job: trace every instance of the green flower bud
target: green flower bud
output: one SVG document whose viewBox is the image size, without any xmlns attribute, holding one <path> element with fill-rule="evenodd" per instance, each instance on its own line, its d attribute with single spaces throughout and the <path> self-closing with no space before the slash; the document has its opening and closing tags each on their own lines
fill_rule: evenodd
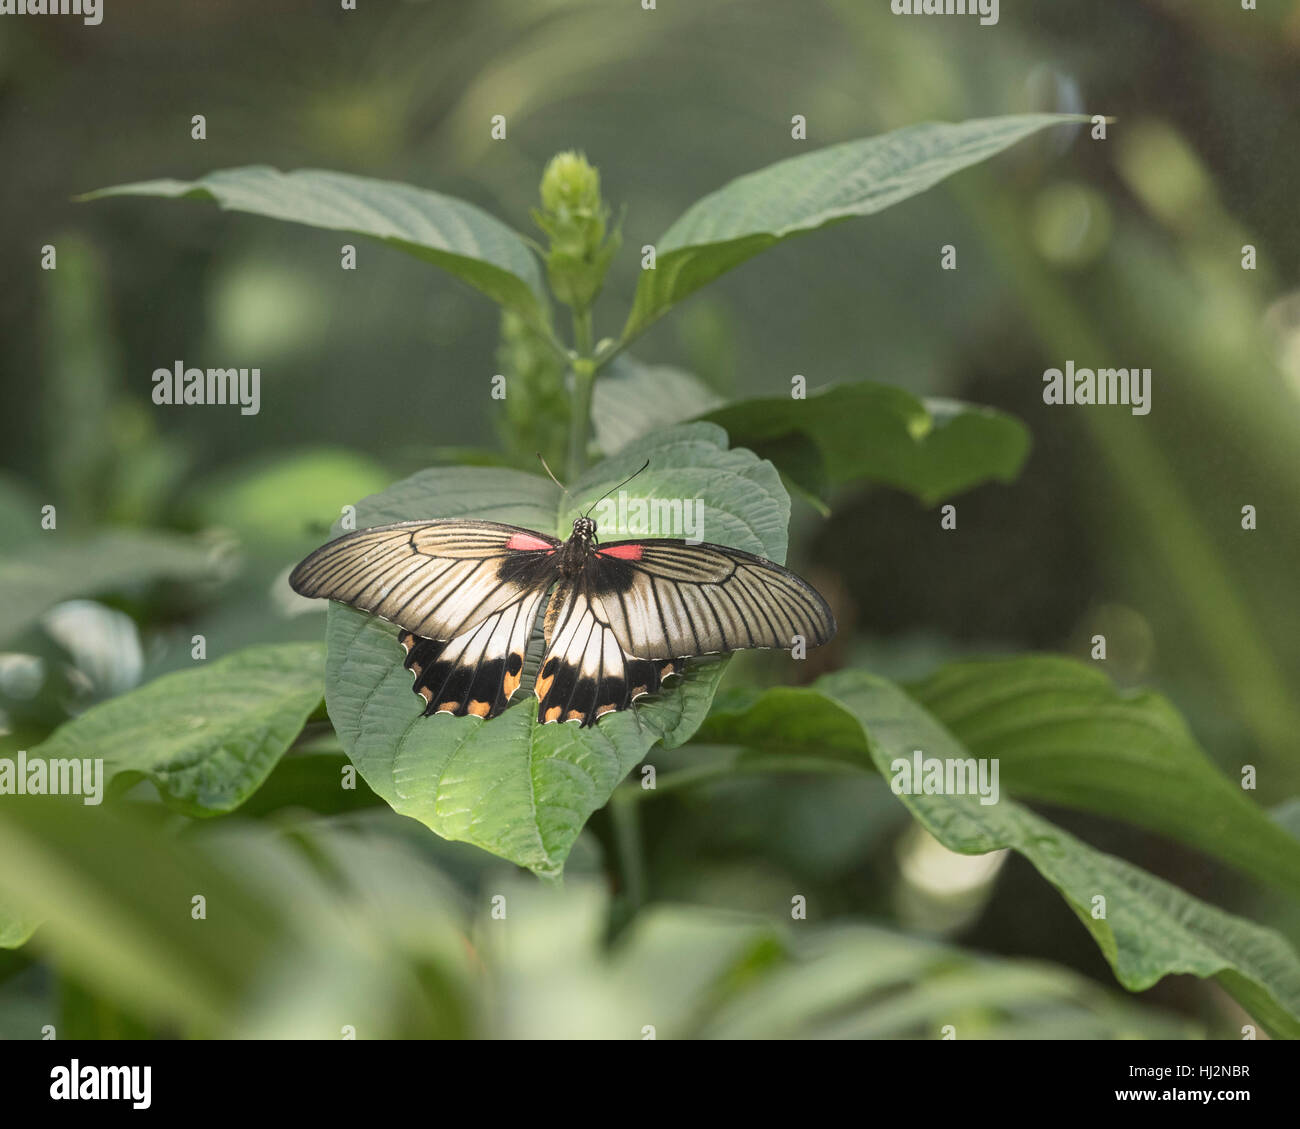
<svg viewBox="0 0 1300 1129">
<path fill-rule="evenodd" d="M 599 171 L 580 153 L 571 151 L 558 154 L 549 163 L 542 177 L 540 188 L 542 209 L 533 211 L 534 222 L 551 238 L 546 261 L 551 287 L 559 301 L 580 311 L 589 308 L 600 290 L 606 270 L 621 241 L 618 231 L 606 240 L 608 212 L 601 197 Z"/>
<path fill-rule="evenodd" d="M 601 212 L 600 178 L 598 170 L 590 165 L 583 154 L 568 150 L 556 155 L 549 163 L 543 175 L 540 191 L 544 211 L 558 218 L 565 214 L 576 215 L 597 215 Z"/>
</svg>

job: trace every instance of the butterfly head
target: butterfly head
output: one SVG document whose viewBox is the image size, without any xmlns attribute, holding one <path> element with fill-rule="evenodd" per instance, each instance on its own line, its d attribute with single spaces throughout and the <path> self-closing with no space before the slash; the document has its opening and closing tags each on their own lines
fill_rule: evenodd
<svg viewBox="0 0 1300 1129">
<path fill-rule="evenodd" d="M 595 538 L 596 531 L 596 523 L 585 515 L 576 519 L 573 526 L 573 537 L 585 543 Z"/>
</svg>

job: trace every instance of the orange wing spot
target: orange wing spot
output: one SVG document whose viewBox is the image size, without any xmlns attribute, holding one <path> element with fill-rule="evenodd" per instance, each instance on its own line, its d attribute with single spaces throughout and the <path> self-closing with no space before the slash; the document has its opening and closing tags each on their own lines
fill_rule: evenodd
<svg viewBox="0 0 1300 1129">
<path fill-rule="evenodd" d="M 553 675 L 538 678 L 535 684 L 535 693 L 539 700 L 543 700 L 546 696 L 554 680 L 554 673 Z"/>
<path fill-rule="evenodd" d="M 404 632 L 399 635 L 399 641 L 405 652 L 409 654 L 415 638 L 413 634 Z"/>
<path fill-rule="evenodd" d="M 607 713 L 616 711 L 618 707 L 614 704 L 610 704 L 601 706 L 596 709 L 596 718 L 603 716 Z"/>
<path fill-rule="evenodd" d="M 521 673 L 512 675 L 507 673 L 503 680 L 503 688 L 505 696 L 508 700 L 513 695 L 520 685 L 521 679 Z"/>
<path fill-rule="evenodd" d="M 471 716 L 486 717 L 490 710 L 491 702 L 484 701 L 472 700 L 469 705 L 468 712 Z"/>
<path fill-rule="evenodd" d="M 558 720 L 562 711 L 562 707 L 558 706 L 552 706 L 546 713 L 544 720 L 546 722 L 554 722 Z"/>
<path fill-rule="evenodd" d="M 675 664 L 671 662 L 667 662 L 661 670 L 661 678 L 665 678 L 678 673 Z"/>
<path fill-rule="evenodd" d="M 432 698 L 432 690 L 428 687 L 420 687 L 417 692 L 428 703 L 430 703 Z"/>
<path fill-rule="evenodd" d="M 439 705 L 437 712 L 455 712 L 459 707 L 460 703 L 454 700 L 450 700 Z"/>
<path fill-rule="evenodd" d="M 632 689 L 630 697 L 634 699 L 649 694 L 648 687 L 644 685 Z"/>
<path fill-rule="evenodd" d="M 583 712 L 580 710 L 574 709 L 569 711 L 565 719 L 567 721 L 578 720 L 582 720 L 584 716 Z"/>
<path fill-rule="evenodd" d="M 423 671 L 421 664 L 417 663 L 412 663 L 408 669 L 412 672 L 413 679 L 418 679 Z"/>
</svg>

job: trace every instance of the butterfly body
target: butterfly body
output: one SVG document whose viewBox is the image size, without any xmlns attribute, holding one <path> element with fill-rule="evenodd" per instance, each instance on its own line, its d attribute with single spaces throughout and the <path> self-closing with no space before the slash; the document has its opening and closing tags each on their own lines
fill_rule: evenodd
<svg viewBox="0 0 1300 1129">
<path fill-rule="evenodd" d="M 684 659 L 754 647 L 790 647 L 800 637 L 811 646 L 826 642 L 835 632 L 834 620 L 823 598 L 803 580 L 770 561 L 723 546 L 668 539 L 599 543 L 595 521 L 579 517 L 566 541 L 501 523 L 461 520 L 405 522 L 352 532 L 322 547 L 298 565 L 289 581 L 301 595 L 334 599 L 394 622 L 426 716 L 439 713 L 493 717 L 503 711 L 520 685 L 527 647 L 542 599 L 550 592 L 544 623 L 545 651 L 535 684 L 539 721 L 577 721 L 583 727 L 660 689 L 664 679 L 681 671 Z"/>
</svg>

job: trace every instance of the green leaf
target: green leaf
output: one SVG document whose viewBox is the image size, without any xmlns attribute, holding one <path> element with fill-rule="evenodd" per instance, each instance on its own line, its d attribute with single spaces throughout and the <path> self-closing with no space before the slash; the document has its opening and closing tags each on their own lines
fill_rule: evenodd
<svg viewBox="0 0 1300 1129">
<path fill-rule="evenodd" d="M 727 435 L 720 427 L 707 422 L 696 422 L 662 430 L 635 440 L 585 473 L 560 500 L 557 535 L 569 536 L 573 520 L 600 497 L 649 461 L 649 466 L 625 487 L 629 501 L 662 499 L 698 502 L 703 507 L 700 528 L 694 532 L 699 539 L 741 549 L 783 564 L 788 546 L 789 500 L 775 468 L 746 449 L 728 449 Z M 604 521 L 598 530 L 602 539 L 640 535 L 640 530 Z M 617 518 L 617 492 L 610 499 L 609 513 Z M 682 529 L 658 531 L 658 536 L 683 536 Z M 597 520 L 607 510 L 599 505 L 592 513 Z"/>
<path fill-rule="evenodd" d="M 17 949 L 27 942 L 40 924 L 40 919 L 12 902 L 7 896 L 0 896 L 0 949 Z"/>
<path fill-rule="evenodd" d="M 704 418 L 725 427 L 733 444 L 746 446 L 774 462 L 788 480 L 813 497 L 826 502 L 832 489 L 855 480 L 879 483 L 907 491 L 929 506 L 990 480 L 1010 482 L 1018 475 L 1030 448 L 1029 431 L 1019 420 L 995 410 L 948 400 L 920 400 L 904 389 L 876 383 L 862 382 L 831 387 L 802 400 L 780 397 L 740 401 L 709 412 Z"/>
<path fill-rule="evenodd" d="M 182 1017 L 199 1025 L 212 1024 L 228 1013 L 272 948 L 276 904 L 251 887 L 250 876 L 240 874 L 210 852 L 198 853 L 190 842 L 169 840 L 160 827 L 125 822 L 120 812 L 61 799 L 44 797 L 7 801 L 0 809 L 0 851 L 6 863 L 0 870 L 0 896 L 20 905 L 44 922 L 32 945 L 57 958 L 57 966 L 138 1014 Z M 193 920 L 190 910 L 194 894 L 202 894 L 214 909 L 211 922 Z"/>
<path fill-rule="evenodd" d="M 757 977 L 707 1021 L 701 1037 L 741 1039 L 768 1038 L 938 1038 L 944 1025 L 957 1022 L 960 1038 L 1190 1038 L 1196 1031 L 1191 1023 L 1146 1007 L 1140 1008 L 1067 969 L 1045 963 L 989 958 L 914 936 L 903 935 L 855 923 L 841 923 L 813 932 L 797 931 L 788 960 Z"/>
<path fill-rule="evenodd" d="M 148 1024 L 113 1002 L 89 990 L 73 977 L 57 976 L 56 991 L 59 1002 L 57 1028 L 58 1038 L 69 1040 L 106 1040 L 147 1039 L 152 1034 Z"/>
<path fill-rule="evenodd" d="M 705 715 L 728 660 L 693 662 L 679 683 L 633 710 L 606 715 L 596 726 L 579 730 L 574 724 L 537 725 L 535 696 L 525 689 L 526 699 L 488 722 L 475 717 L 421 716 L 394 626 L 333 603 L 328 616 L 327 706 L 343 747 L 370 787 L 397 811 L 417 819 L 444 838 L 470 842 L 540 874 L 557 875 L 584 823 L 656 741 L 671 747 L 685 742 Z M 410 519 L 473 516 L 567 537 L 576 514 L 650 458 L 651 467 L 627 486 L 630 497 L 696 499 L 703 503 L 703 535 L 708 539 L 783 561 L 790 504 L 774 468 L 745 451 L 727 451 L 723 432 L 710 424 L 691 424 L 632 441 L 619 455 L 592 468 L 565 495 L 545 478 L 500 468 L 453 468 L 424 471 L 358 504 L 358 527 Z M 606 538 L 616 532 L 602 524 Z"/>
<path fill-rule="evenodd" d="M 871 138 L 839 144 L 785 160 L 736 179 L 692 205 L 656 243 L 657 268 L 642 271 L 622 342 L 629 342 L 675 304 L 724 273 L 784 239 L 853 217 L 873 214 L 924 191 L 950 175 L 990 157 L 1048 126 L 1090 120 L 1083 115 L 1031 114 L 972 120 L 961 124 L 921 123 Z"/>
<path fill-rule="evenodd" d="M 1098 851 L 1005 797 L 988 806 L 972 795 L 904 794 L 899 797 L 919 823 L 948 849 L 970 855 L 1011 848 L 1021 854 L 1057 889 L 1094 938 L 1122 985 L 1133 991 L 1145 990 L 1167 975 L 1186 974 L 1215 979 L 1274 1035 L 1300 1038 L 1300 960 L 1280 934 L 1215 908 L 1122 860 Z M 698 732 L 701 740 L 736 743 L 771 753 L 852 759 L 890 779 L 896 758 L 910 762 L 917 748 L 928 758 L 966 760 L 971 754 L 944 727 L 894 684 L 851 669 L 822 678 L 811 688 L 771 690 L 725 712 L 716 712 Z M 1106 897 L 1106 918 L 1093 918 L 1094 897 Z M 859 727 L 855 750 L 852 725 Z"/>
<path fill-rule="evenodd" d="M 134 805 L 89 808 L 57 798 L 10 800 L 0 806 L 0 897 L 20 902 L 45 921 L 32 943 L 46 965 L 82 984 L 126 1015 L 155 1025 L 153 1037 L 338 1038 L 346 1024 L 365 1036 L 451 1038 L 472 1035 L 481 976 L 461 923 L 462 911 L 453 887 L 414 850 L 391 837 L 341 833 L 320 825 L 288 835 L 241 820 L 188 828 L 178 836 L 155 810 Z M 200 894 L 207 913 L 195 912 Z"/>
<path fill-rule="evenodd" d="M 1191 1023 L 1133 1003 L 1065 969 L 1018 960 L 999 960 L 857 923 L 777 925 L 760 917 L 697 906 L 654 905 L 636 917 L 614 946 L 604 943 L 611 903 L 604 883 L 579 876 L 557 891 L 505 874 L 491 879 L 510 905 L 510 927 L 488 920 L 486 905 L 473 928 L 465 900 L 397 820 L 358 820 L 353 828 L 321 822 L 279 833 L 241 820 L 196 827 L 172 836 L 154 809 L 88 809 L 61 801 L 37 800 L 0 804 L 0 896 L 21 898 L 47 920 L 32 944 L 48 976 L 82 988 L 57 1021 L 47 997 L 20 1015 L 10 984 L 0 985 L 5 1035 L 33 1037 L 50 1021 L 64 1034 L 239 1038 L 338 1038 L 346 1023 L 360 1037 L 638 1038 L 649 1023 L 660 1037 L 823 1037 L 842 1030 L 934 1039 L 942 1023 L 957 1022 L 961 1039 L 1010 1036 L 1180 1037 L 1195 1033 Z M 193 897 L 205 897 L 207 917 L 195 917 Z"/>
<path fill-rule="evenodd" d="M 0 588 L 6 595 L 0 607 L 0 643 L 29 628 L 52 606 L 71 598 L 95 595 L 163 579 L 184 580 L 209 579 L 219 571 L 219 554 L 212 546 L 171 534 L 122 530 L 102 533 L 90 538 L 69 537 L 54 530 L 26 542 L 0 562 Z M 39 524 L 39 514 L 31 515 L 33 525 Z"/>
<path fill-rule="evenodd" d="M 943 1024 L 957 1022 L 960 1038 L 1002 1038 L 1031 1032 L 1036 1037 L 1185 1038 L 1197 1033 L 1189 1022 L 1134 1003 L 1064 968 L 1037 962 L 986 958 L 949 946 L 856 923 L 776 925 L 757 916 L 682 905 L 652 904 L 636 916 L 614 946 L 602 944 L 609 910 L 608 891 L 592 880 L 568 881 L 562 894 L 514 882 L 504 893 L 519 927 L 484 931 L 482 954 L 503 994 L 511 1000 L 507 1029 L 495 1033 L 510 1038 L 637 1038 L 645 1025 L 654 1025 L 656 1038 L 720 1038 L 753 1039 L 857 1037 L 939 1038 Z M 556 1009 L 557 991 L 568 1006 Z"/>
<path fill-rule="evenodd" d="M 593 427 L 597 444 L 604 455 L 616 454 L 631 440 L 649 432 L 700 416 L 721 404 L 722 400 L 709 386 L 690 373 L 674 367 L 646 365 L 625 354 L 615 358 L 595 383 L 593 391 Z"/>
<path fill-rule="evenodd" d="M 1161 832 L 1237 866 L 1251 875 L 1300 896 L 1300 843 L 1216 769 L 1169 700 L 1151 691 L 1120 692 L 1100 670 L 1061 656 L 1029 656 L 949 664 L 907 691 L 976 756 L 999 758 L 1002 784 L 1016 795 L 1119 818 Z"/>
<path fill-rule="evenodd" d="M 301 541 L 314 520 L 324 527 L 346 501 L 372 490 L 380 489 L 389 476 L 380 465 L 370 459 L 341 449 L 312 449 L 250 460 L 207 480 L 193 493 L 192 506 L 199 522 L 233 529 L 243 540 L 261 550 L 277 551 Z"/>
<path fill-rule="evenodd" d="M 374 238 L 442 268 L 536 326 L 549 321 L 539 266 L 525 241 L 510 228 L 472 204 L 425 189 L 401 183 L 320 170 L 301 170 L 285 173 L 265 165 L 216 171 L 192 181 L 165 179 L 114 186 L 82 195 L 80 201 L 119 196 L 213 199 L 221 208 Z"/>
<path fill-rule="evenodd" d="M 105 778 L 144 776 L 151 780 L 171 806 L 193 817 L 233 811 L 262 784 L 321 701 L 323 652 L 319 644 L 281 644 L 251 647 L 191 670 L 166 675 L 132 692 L 101 704 L 59 727 L 50 738 L 28 753 L 28 759 L 103 758 Z"/>
</svg>

